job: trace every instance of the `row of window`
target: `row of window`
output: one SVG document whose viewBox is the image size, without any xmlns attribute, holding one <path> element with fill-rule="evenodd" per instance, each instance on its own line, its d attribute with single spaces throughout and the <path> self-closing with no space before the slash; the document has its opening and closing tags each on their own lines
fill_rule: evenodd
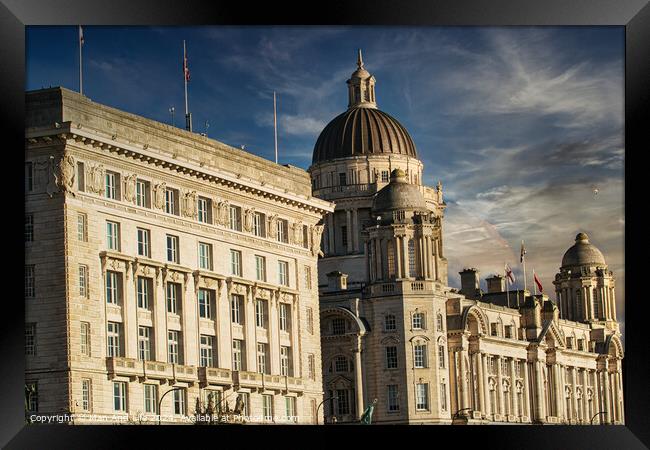
<svg viewBox="0 0 650 450">
<path fill-rule="evenodd" d="M 345 318 L 333 318 L 331 321 L 330 333 L 334 335 L 344 335 L 349 327 Z M 417 312 L 412 314 L 411 326 L 413 330 L 427 330 L 425 313 Z M 391 331 L 397 331 L 397 322 L 395 314 L 387 314 L 384 318 L 384 331 L 390 332 Z M 440 332 L 444 332 L 444 322 L 442 314 L 438 313 L 436 319 L 436 329 Z"/>
<path fill-rule="evenodd" d="M 335 186 L 334 181 L 337 180 L 336 172 L 332 172 L 325 173 L 325 185 L 322 182 L 321 174 L 316 174 L 312 180 L 312 185 L 313 189 L 318 189 L 324 187 L 328 187 Z M 350 169 L 349 174 L 345 172 L 338 172 L 338 186 L 345 186 L 349 184 L 358 184 L 359 180 L 358 173 Z M 382 170 L 375 173 L 373 181 L 376 182 L 388 183 L 390 180 L 390 174 L 389 170 Z M 418 175 L 416 172 L 412 180 L 414 184 L 418 184 Z"/>
</svg>

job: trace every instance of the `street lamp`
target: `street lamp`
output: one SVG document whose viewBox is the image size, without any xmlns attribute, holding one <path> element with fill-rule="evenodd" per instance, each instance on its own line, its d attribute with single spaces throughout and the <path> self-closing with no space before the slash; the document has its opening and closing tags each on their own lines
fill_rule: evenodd
<svg viewBox="0 0 650 450">
<path fill-rule="evenodd" d="M 337 400 L 338 398 L 339 397 L 335 395 L 335 396 L 330 397 L 323 400 L 318 406 L 316 412 L 316 425 L 318 425 L 318 413 L 320 408 L 325 401 L 328 401 L 333 399 Z"/>
<path fill-rule="evenodd" d="M 605 411 L 600 411 L 593 416 L 590 421 L 590 424 L 593 425 L 593 420 L 598 416 L 602 414 L 605 414 L 606 417 L 609 414 Z M 601 423 L 602 425 L 602 422 Z"/>
<path fill-rule="evenodd" d="M 161 407 L 162 401 L 167 394 L 173 391 L 179 390 L 183 390 L 183 388 L 179 387 L 175 387 L 165 392 L 161 397 L 158 403 L 158 425 L 161 425 Z"/>
</svg>

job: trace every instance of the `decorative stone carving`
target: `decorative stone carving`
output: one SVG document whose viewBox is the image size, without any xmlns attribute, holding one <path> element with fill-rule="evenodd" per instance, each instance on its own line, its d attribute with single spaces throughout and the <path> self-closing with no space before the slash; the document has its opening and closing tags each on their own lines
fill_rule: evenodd
<svg viewBox="0 0 650 450">
<path fill-rule="evenodd" d="M 88 191 L 103 195 L 105 191 L 105 171 L 103 165 L 99 164 L 100 165 L 89 166 L 86 175 L 86 186 Z"/>
<path fill-rule="evenodd" d="M 255 210 L 255 208 L 249 208 L 245 210 L 244 214 L 243 227 L 245 231 L 249 232 L 252 230 L 253 226 L 253 221 Z"/>
<path fill-rule="evenodd" d="M 165 204 L 166 182 L 158 183 L 154 186 L 154 204 L 155 208 L 160 209 L 164 208 Z"/>
<path fill-rule="evenodd" d="M 58 164 L 58 170 L 54 174 L 57 186 L 59 187 L 62 192 L 69 192 L 74 195 L 73 189 L 75 177 L 75 160 L 73 156 L 69 154 L 62 157 Z"/>
<path fill-rule="evenodd" d="M 268 218 L 268 221 L 269 225 L 267 229 L 267 233 L 270 238 L 276 238 L 277 236 L 277 225 L 279 218 L 277 214 L 274 214 Z"/>
<path fill-rule="evenodd" d="M 183 193 L 183 194 L 181 211 L 184 217 L 197 218 L 198 214 L 197 207 L 197 195 L 196 191 L 187 191 Z"/>
<path fill-rule="evenodd" d="M 229 201 L 225 200 L 218 203 L 218 207 L 217 222 L 223 226 L 227 226 L 229 222 L 229 207 L 230 209 Z"/>
<path fill-rule="evenodd" d="M 135 189 L 137 174 L 132 174 L 124 177 L 124 197 L 125 201 L 129 202 L 133 202 L 135 199 Z"/>
<path fill-rule="evenodd" d="M 302 231 L 303 225 L 302 221 L 297 221 L 299 222 L 293 222 L 291 226 L 292 227 L 292 231 L 291 235 L 292 237 L 292 243 L 297 245 L 301 245 L 303 240 L 303 235 Z"/>
<path fill-rule="evenodd" d="M 314 225 L 310 227 L 311 241 L 311 252 L 313 256 L 319 255 L 322 256 L 324 255 L 320 249 L 320 245 L 322 234 L 324 229 L 324 225 Z"/>
</svg>

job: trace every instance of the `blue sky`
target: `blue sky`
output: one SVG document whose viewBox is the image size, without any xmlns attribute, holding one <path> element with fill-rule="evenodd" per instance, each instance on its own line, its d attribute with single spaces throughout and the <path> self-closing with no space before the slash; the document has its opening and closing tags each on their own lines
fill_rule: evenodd
<svg viewBox="0 0 650 450">
<path fill-rule="evenodd" d="M 365 67 L 375 76 L 378 107 L 398 119 L 409 130 L 425 166 L 425 183 L 432 185 L 441 179 L 448 206 L 444 225 L 451 286 L 459 286 L 457 272 L 468 265 L 480 269 L 482 278 L 501 270 L 507 260 L 522 280 L 518 259 L 521 240 L 526 240 L 528 276 L 535 267 L 547 292 L 554 298 L 552 281 L 564 253 L 580 230 L 586 232 L 604 254 L 616 277 L 619 320 L 623 318 L 624 286 L 624 100 L 624 27 L 346 27 L 84 27 L 84 93 L 94 101 L 170 124 L 169 106 L 176 107 L 176 126 L 183 124 L 182 40 L 186 39 L 191 76 L 189 95 L 195 131 L 205 132 L 205 121 L 209 121 L 208 136 L 273 160 L 272 91 L 278 92 L 280 162 L 308 168 L 314 144 L 322 127 L 347 107 L 346 80 L 355 68 L 357 47 L 363 50 Z M 77 27 L 26 27 L 27 90 L 59 85 L 78 90 Z"/>
</svg>

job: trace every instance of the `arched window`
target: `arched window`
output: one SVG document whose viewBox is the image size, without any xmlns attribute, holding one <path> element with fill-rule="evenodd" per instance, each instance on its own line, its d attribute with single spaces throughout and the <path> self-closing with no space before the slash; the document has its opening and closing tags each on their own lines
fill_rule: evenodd
<svg viewBox="0 0 650 450">
<path fill-rule="evenodd" d="M 595 319 L 599 319 L 601 315 L 600 308 L 600 302 L 598 298 L 597 291 L 594 287 L 592 295 L 592 300 L 593 314 Z"/>
<path fill-rule="evenodd" d="M 444 331 L 443 321 L 443 317 L 442 314 L 438 313 L 437 316 L 437 331 L 441 331 L 440 332 Z"/>
<path fill-rule="evenodd" d="M 387 261 L 388 277 L 393 279 L 396 275 L 395 260 L 395 249 L 393 241 L 389 241 L 387 247 Z"/>
<path fill-rule="evenodd" d="M 408 240 L 408 250 L 409 272 L 409 276 L 413 278 L 417 276 L 416 257 L 415 252 L 415 243 L 413 239 Z"/>
</svg>

